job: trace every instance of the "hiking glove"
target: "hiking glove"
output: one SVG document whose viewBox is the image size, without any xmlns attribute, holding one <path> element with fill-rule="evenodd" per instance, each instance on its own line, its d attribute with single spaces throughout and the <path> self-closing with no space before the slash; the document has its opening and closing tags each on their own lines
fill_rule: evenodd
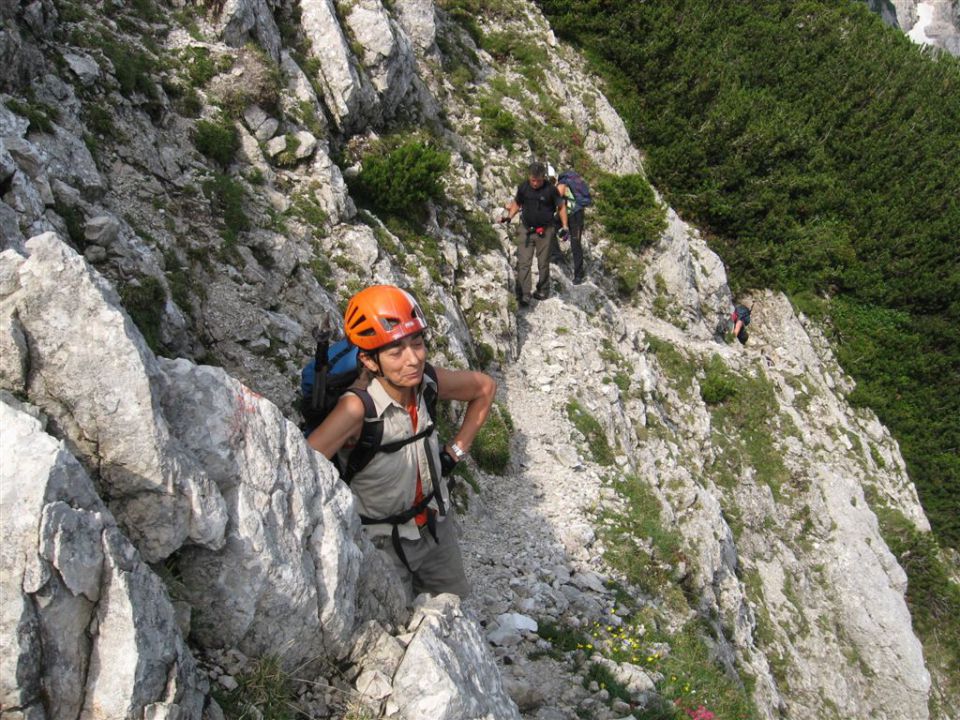
<svg viewBox="0 0 960 720">
<path fill-rule="evenodd" d="M 569 234 L 569 229 L 561 227 L 557 232 L 557 235 L 560 240 L 566 240 Z"/>
<path fill-rule="evenodd" d="M 451 456 L 445 448 L 440 450 L 439 456 L 441 467 L 441 475 L 445 477 L 451 474 L 458 462 L 456 459 Z"/>
</svg>

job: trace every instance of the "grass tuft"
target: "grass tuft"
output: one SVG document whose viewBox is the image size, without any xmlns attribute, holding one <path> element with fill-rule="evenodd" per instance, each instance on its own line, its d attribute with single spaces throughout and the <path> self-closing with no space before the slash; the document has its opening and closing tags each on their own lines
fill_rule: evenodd
<svg viewBox="0 0 960 720">
<path fill-rule="evenodd" d="M 506 408 L 495 402 L 491 408 L 487 420 L 477 435 L 471 449 L 471 453 L 477 464 L 484 471 L 499 475 L 504 475 L 510 460 L 510 438 L 514 429 L 514 424 Z"/>
<path fill-rule="evenodd" d="M 611 466 L 614 461 L 614 456 L 602 426 L 592 415 L 575 400 L 570 400 L 566 406 L 566 414 L 575 427 L 584 437 L 594 462 L 603 466 Z"/>
</svg>

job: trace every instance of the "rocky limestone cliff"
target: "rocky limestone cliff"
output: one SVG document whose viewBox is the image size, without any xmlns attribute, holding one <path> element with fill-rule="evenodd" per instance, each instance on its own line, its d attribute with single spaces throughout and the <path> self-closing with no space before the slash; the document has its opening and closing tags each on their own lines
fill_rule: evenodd
<svg viewBox="0 0 960 720">
<path fill-rule="evenodd" d="M 233 0 L 207 7 L 179 2 L 128 8 L 38 0 L 3 9 L 0 125 L 0 385 L 3 389 L 3 533 L 19 539 L 4 551 L 2 711 L 12 717 L 220 717 L 209 690 L 232 691 L 246 660 L 273 659 L 301 681 L 300 708 L 314 717 L 344 717 L 358 704 L 393 717 L 515 718 L 623 717 L 678 693 L 671 663 L 692 642 L 749 696 L 760 718 L 927 718 L 931 679 L 904 600 L 905 576 L 878 532 L 875 507 L 894 508 L 922 530 L 929 529 L 895 442 L 870 412 L 851 408 L 844 397 L 852 388 L 819 329 L 776 294 L 755 296 L 751 342 L 743 348 L 716 341 L 715 328 L 732 304 L 723 266 L 698 234 L 671 211 L 658 243 L 641 254 L 619 248 L 590 214 L 587 231 L 589 283 L 574 287 L 566 268 L 555 266 L 554 297 L 519 315 L 512 299 L 512 247 L 507 234 L 491 225 L 529 158 L 548 152 L 555 165 L 578 159 L 616 175 L 643 173 L 641 155 L 581 58 L 558 43 L 534 6 L 507 2 L 468 22 L 459 6 L 418 0 L 352 3 Z M 363 538 L 349 493 L 326 462 L 308 449 L 293 422 L 299 365 L 312 353 L 311 327 L 338 319 L 338 307 L 353 290 L 374 281 L 415 287 L 432 317 L 437 362 L 462 367 L 487 354 L 514 431 L 504 476 L 472 467 L 476 488 L 463 494 L 463 548 L 475 595 L 462 604 L 444 595 L 407 610 L 378 553 Z M 431 203 L 422 235 L 397 233 L 355 202 L 346 183 L 381 136 L 415 132 L 450 152 L 445 202 Z M 657 522 L 629 541 L 630 555 L 645 560 L 648 582 L 639 582 L 617 563 L 616 517 L 631 513 L 638 486 Z M 224 119 L 237 132 L 238 152 L 224 162 L 198 150 L 200 128 Z M 477 44 L 483 36 L 519 43 L 533 52 L 492 53 Z M 498 134 L 490 119 L 497 107 L 512 117 L 512 135 Z M 564 633 L 590 633 L 593 643 L 567 646 Z M 610 650 L 629 629 L 633 654 Z M 104 664 L 126 670 L 104 685 Z M 958 701 L 938 696 L 945 718 Z M 677 538 L 668 552 L 658 534 Z"/>
<path fill-rule="evenodd" d="M 954 56 L 960 56 L 960 4 L 955 0 L 929 0 L 925 2 L 914 0 L 867 0 L 872 11 L 879 13 L 886 23 L 907 33 L 916 42 L 942 49 Z"/>
</svg>

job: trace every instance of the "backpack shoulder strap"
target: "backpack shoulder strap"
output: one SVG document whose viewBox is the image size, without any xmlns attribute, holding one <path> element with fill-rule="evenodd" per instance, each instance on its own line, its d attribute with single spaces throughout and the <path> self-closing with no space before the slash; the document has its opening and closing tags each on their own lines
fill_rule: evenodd
<svg viewBox="0 0 960 720">
<path fill-rule="evenodd" d="M 366 389 L 358 388 L 349 388 L 348 392 L 355 394 L 364 404 L 364 420 L 360 436 L 356 444 L 349 454 L 343 473 L 342 478 L 348 485 L 356 474 L 368 465 L 380 448 L 383 434 L 383 421 L 379 417 L 372 397 Z"/>
</svg>

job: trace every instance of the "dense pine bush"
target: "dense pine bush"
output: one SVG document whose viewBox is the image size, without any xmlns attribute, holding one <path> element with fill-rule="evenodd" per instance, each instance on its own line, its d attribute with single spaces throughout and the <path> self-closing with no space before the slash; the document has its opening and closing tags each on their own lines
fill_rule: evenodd
<svg viewBox="0 0 960 720">
<path fill-rule="evenodd" d="M 642 175 L 628 175 L 623 177 L 605 176 L 596 184 L 597 200 L 597 216 L 612 240 L 635 250 L 641 250 L 654 244 L 666 227 L 666 209 L 657 202 L 653 189 Z"/>
<path fill-rule="evenodd" d="M 194 141 L 199 152 L 225 167 L 231 164 L 240 146 L 240 141 L 236 130 L 231 121 L 222 118 L 216 121 L 201 120 L 197 122 Z"/>
<path fill-rule="evenodd" d="M 435 149 L 417 141 L 409 141 L 388 152 L 382 153 L 374 152 L 363 158 L 362 169 L 350 188 L 364 204 L 387 214 L 400 215 L 411 213 L 420 213 L 428 200 L 439 199 L 443 193 L 440 179 L 449 166 L 449 154 Z"/>
</svg>

